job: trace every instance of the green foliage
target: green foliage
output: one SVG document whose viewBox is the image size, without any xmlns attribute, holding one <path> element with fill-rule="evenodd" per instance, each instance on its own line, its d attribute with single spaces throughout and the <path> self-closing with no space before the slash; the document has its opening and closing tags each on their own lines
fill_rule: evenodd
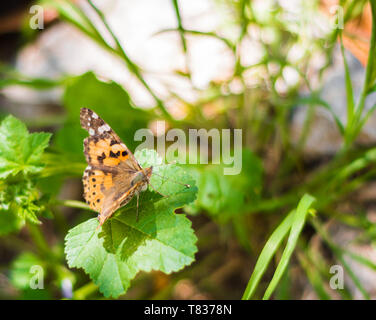
<svg viewBox="0 0 376 320">
<path fill-rule="evenodd" d="M 40 172 L 43 168 L 43 164 L 41 161 L 41 157 L 44 150 L 48 145 L 51 134 L 42 132 L 29 134 L 25 125 L 20 121 L 12 116 L 7 116 L 2 122 L 0 126 L 0 139 L 2 143 L 0 145 L 0 178 L 7 178 L 10 174 L 14 176 L 19 173 L 28 174 L 32 174 Z"/>
<path fill-rule="evenodd" d="M 35 214 L 44 210 L 43 205 L 39 203 L 39 192 L 35 188 L 32 182 L 28 180 L 20 181 L 16 183 L 8 183 L 6 188 L 0 191 L 0 197 L 2 200 L 1 209 L 5 211 L 9 211 L 15 213 L 22 222 L 27 218 L 30 222 L 39 224 L 40 222 Z"/>
<path fill-rule="evenodd" d="M 42 132 L 29 134 L 25 125 L 19 120 L 11 116 L 7 116 L 2 122 L 0 126 L 0 138 L 2 142 L 0 145 L 0 236 L 18 230 L 23 226 L 26 220 L 36 224 L 40 223 L 37 217 L 37 213 L 43 213 L 45 209 L 43 204 L 40 200 L 40 195 L 38 191 L 35 187 L 33 176 L 43 170 L 44 166 L 42 159 L 42 155 L 48 144 L 51 134 Z"/>
<path fill-rule="evenodd" d="M 66 245 L 65 250 L 69 266 L 84 269 L 106 297 L 112 296 L 117 297 L 127 291 L 131 281 L 139 271 L 159 270 L 168 273 L 179 270 L 194 261 L 194 255 L 197 250 L 195 244 L 196 238 L 191 227 L 191 222 L 182 214 L 175 214 L 174 210 L 193 201 L 197 190 L 192 179 L 180 168 L 174 165 L 161 165 L 161 159 L 157 157 L 155 151 L 145 149 L 141 152 L 137 152 L 135 156 L 143 166 L 155 165 L 155 172 L 163 177 L 153 176 L 151 182 L 154 188 L 167 197 L 163 197 L 150 190 L 140 199 L 139 222 L 136 221 L 135 199 L 103 225 L 102 229 L 96 230 L 98 223 L 97 219 L 91 219 L 71 229 L 66 238 Z M 168 180 L 169 177 L 190 185 L 190 189 Z"/>
</svg>

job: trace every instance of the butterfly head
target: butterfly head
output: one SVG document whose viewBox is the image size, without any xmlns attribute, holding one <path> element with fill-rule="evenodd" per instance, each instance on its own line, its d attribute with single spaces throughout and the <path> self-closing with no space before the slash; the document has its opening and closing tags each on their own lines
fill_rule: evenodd
<svg viewBox="0 0 376 320">
<path fill-rule="evenodd" d="M 148 183 L 149 182 L 152 174 L 153 168 L 153 166 L 151 166 L 143 170 L 143 175 L 144 173 L 145 181 L 146 179 Z"/>
<path fill-rule="evenodd" d="M 149 184 L 152 173 L 153 168 L 152 166 L 141 170 L 136 173 L 131 183 L 132 186 L 136 184 L 140 184 L 147 186 L 147 184 Z"/>
</svg>

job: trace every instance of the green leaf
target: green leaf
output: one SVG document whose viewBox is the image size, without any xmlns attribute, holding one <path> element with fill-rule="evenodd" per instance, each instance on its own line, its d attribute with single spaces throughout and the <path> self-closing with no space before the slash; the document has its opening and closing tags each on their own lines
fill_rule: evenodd
<svg viewBox="0 0 376 320">
<path fill-rule="evenodd" d="M 25 219 L 35 224 L 41 224 L 37 217 L 37 214 L 45 214 L 46 209 L 43 203 L 46 202 L 40 199 L 40 194 L 31 181 L 27 180 L 18 180 L 14 181 L 9 181 L 5 184 L 0 186 L 0 235 L 8 233 L 16 230 L 23 226 Z"/>
<path fill-rule="evenodd" d="M 15 175 L 21 172 L 25 174 L 36 173 L 40 172 L 44 166 L 40 160 L 44 150 L 48 145 L 51 134 L 42 132 L 29 134 L 25 125 L 21 121 L 10 115 L 2 121 L 0 128 L 0 178 L 5 178 L 11 175 Z"/>
<path fill-rule="evenodd" d="M 26 220 L 36 224 L 40 223 L 37 217 L 37 213 L 41 213 L 45 210 L 41 201 L 39 201 L 40 196 L 30 176 L 43 170 L 44 164 L 41 158 L 44 151 L 48 144 L 51 135 L 48 133 L 29 133 L 26 127 L 21 121 L 10 115 L 2 121 L 0 128 L 0 221 L 0 236 L 20 229 L 24 224 Z"/>
<path fill-rule="evenodd" d="M 99 81 L 91 71 L 78 77 L 71 79 L 64 94 L 63 103 L 68 113 L 67 121 L 63 128 L 56 134 L 56 142 L 59 148 L 66 152 L 77 154 L 83 159 L 82 144 L 83 139 L 87 136 L 87 132 L 80 127 L 80 108 L 87 107 L 93 110 L 110 125 L 113 130 L 121 137 L 128 147 L 132 150 L 137 146 L 133 138 L 135 131 L 141 128 L 146 128 L 149 117 L 147 112 L 133 107 L 129 95 L 121 86 L 114 82 L 105 82 Z"/>
<path fill-rule="evenodd" d="M 194 184 L 194 180 L 181 168 L 175 165 L 161 165 L 161 160 L 153 150 L 144 150 L 136 152 L 135 156 L 143 167 L 153 165 L 155 174 L 151 179 L 151 185 L 159 192 L 165 195 L 165 198 L 153 191 L 153 188 L 149 186 L 149 190 L 140 195 L 139 216 L 139 222 L 136 221 L 136 200 L 134 199 L 103 225 L 102 229 L 96 230 L 98 223 L 97 219 L 91 219 L 71 229 L 66 237 L 65 251 L 69 267 L 83 268 L 105 296 L 117 297 L 127 291 L 131 281 L 139 271 L 159 270 L 168 273 L 180 270 L 194 261 L 194 255 L 197 250 L 195 244 L 197 240 L 192 229 L 190 220 L 183 214 L 175 214 L 174 210 L 193 201 L 196 195 L 197 189 Z M 171 178 L 181 183 L 190 184 L 189 188 L 166 179 Z"/>
</svg>

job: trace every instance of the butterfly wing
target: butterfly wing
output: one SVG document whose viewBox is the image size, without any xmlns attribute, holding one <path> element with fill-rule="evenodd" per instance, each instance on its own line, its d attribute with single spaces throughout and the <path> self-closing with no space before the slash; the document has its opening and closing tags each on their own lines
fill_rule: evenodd
<svg viewBox="0 0 376 320">
<path fill-rule="evenodd" d="M 137 184 L 133 186 L 132 182 L 137 174 L 142 169 L 131 152 L 112 129 L 94 112 L 87 108 L 82 108 L 80 116 L 81 126 L 88 131 L 90 136 L 84 140 L 84 152 L 88 165 L 83 175 L 84 195 L 85 199 L 91 208 L 99 213 L 99 217 L 101 224 L 107 219 L 121 206 L 130 201 L 137 189 Z"/>
<path fill-rule="evenodd" d="M 81 108 L 80 119 L 82 128 L 86 129 L 90 136 L 84 140 L 84 151 L 88 165 L 101 165 L 113 167 L 118 165 L 121 163 L 123 168 L 135 171 L 143 170 L 132 153 L 121 140 L 115 132 L 111 129 L 109 125 L 104 122 L 95 112 L 87 108 Z"/>
<path fill-rule="evenodd" d="M 89 165 L 84 172 L 83 178 L 84 192 L 84 197 L 90 208 L 99 213 L 100 226 L 119 208 L 127 204 L 139 189 L 142 182 L 135 184 L 132 183 L 138 173 L 127 171 L 123 172 L 120 170 L 110 170 L 105 167 L 93 167 Z"/>
</svg>

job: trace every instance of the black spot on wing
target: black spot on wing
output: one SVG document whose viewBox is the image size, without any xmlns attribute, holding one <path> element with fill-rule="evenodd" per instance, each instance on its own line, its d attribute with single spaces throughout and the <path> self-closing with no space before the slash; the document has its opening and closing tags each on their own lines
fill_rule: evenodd
<svg viewBox="0 0 376 320">
<path fill-rule="evenodd" d="M 103 161 L 106 157 L 105 153 L 103 151 L 101 156 L 97 156 L 97 159 L 99 163 L 103 163 Z"/>
<path fill-rule="evenodd" d="M 120 156 L 120 151 L 118 151 L 115 153 L 112 151 L 110 151 L 110 157 L 117 158 Z"/>
</svg>

